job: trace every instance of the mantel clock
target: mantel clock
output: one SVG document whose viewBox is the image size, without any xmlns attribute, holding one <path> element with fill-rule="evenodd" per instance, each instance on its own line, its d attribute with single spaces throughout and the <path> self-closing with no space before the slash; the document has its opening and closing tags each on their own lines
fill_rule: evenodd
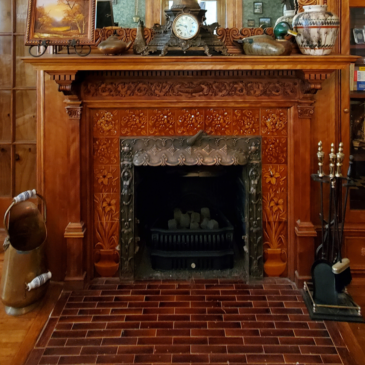
<svg viewBox="0 0 365 365">
<path fill-rule="evenodd" d="M 217 22 L 211 25 L 205 25 L 205 15 L 207 10 L 201 9 L 197 0 L 174 0 L 173 4 L 170 9 L 165 10 L 166 25 L 155 24 L 153 28 L 154 37 L 144 50 L 143 55 L 147 55 L 161 50 L 160 56 L 164 56 L 170 51 L 182 51 L 185 53 L 193 51 L 203 51 L 207 56 L 211 56 L 213 51 L 219 52 L 225 55 L 229 55 L 225 45 L 217 36 L 214 32 L 219 26 Z"/>
</svg>

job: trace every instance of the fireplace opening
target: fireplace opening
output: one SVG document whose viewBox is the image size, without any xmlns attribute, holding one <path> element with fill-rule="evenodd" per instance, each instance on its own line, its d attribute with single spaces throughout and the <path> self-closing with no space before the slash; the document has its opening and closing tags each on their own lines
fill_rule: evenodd
<svg viewBox="0 0 365 365">
<path fill-rule="evenodd" d="M 135 262 L 135 270 L 137 277 L 177 275 L 190 275 L 195 272 L 205 277 L 210 276 L 212 270 L 222 277 L 223 270 L 232 276 L 232 271 L 241 276 L 245 271 L 244 262 L 245 248 L 245 238 L 247 234 L 247 201 L 246 194 L 248 183 L 245 178 L 245 166 L 180 166 L 176 167 L 135 167 L 135 215 L 137 219 L 136 232 L 140 240 Z"/>
<path fill-rule="evenodd" d="M 144 279 L 179 279 L 217 277 L 263 277 L 263 267 L 261 169 L 261 137 L 208 136 L 201 130 L 193 137 L 122 138 L 120 142 L 121 162 L 120 232 L 119 247 L 121 260 L 120 273 L 121 277 Z"/>
</svg>

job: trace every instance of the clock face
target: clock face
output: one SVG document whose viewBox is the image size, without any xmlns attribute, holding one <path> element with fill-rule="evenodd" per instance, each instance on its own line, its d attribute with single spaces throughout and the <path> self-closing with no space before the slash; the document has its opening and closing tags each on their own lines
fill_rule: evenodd
<svg viewBox="0 0 365 365">
<path fill-rule="evenodd" d="M 173 26 L 173 30 L 176 36 L 181 39 L 188 40 L 193 38 L 198 34 L 199 30 L 199 25 L 198 21 L 193 15 L 189 14 L 180 14 L 174 21 Z"/>
</svg>

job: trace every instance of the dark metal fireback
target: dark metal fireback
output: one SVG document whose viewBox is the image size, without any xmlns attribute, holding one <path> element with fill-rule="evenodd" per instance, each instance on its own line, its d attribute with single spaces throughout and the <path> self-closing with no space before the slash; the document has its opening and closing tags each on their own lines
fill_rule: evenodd
<svg viewBox="0 0 365 365">
<path fill-rule="evenodd" d="M 134 279 L 134 258 L 139 249 L 139 239 L 135 234 L 136 217 L 135 212 L 134 167 L 147 166 L 159 167 L 166 166 L 244 166 L 243 177 L 246 193 L 245 212 L 244 217 L 247 234 L 244 238 L 245 264 L 249 275 L 256 278 L 263 276 L 262 210 L 261 177 L 261 137 L 234 137 L 206 136 L 202 131 L 192 137 L 179 137 L 121 138 L 121 213 L 120 218 L 121 222 L 120 243 L 121 267 L 121 278 L 126 279 Z"/>
</svg>

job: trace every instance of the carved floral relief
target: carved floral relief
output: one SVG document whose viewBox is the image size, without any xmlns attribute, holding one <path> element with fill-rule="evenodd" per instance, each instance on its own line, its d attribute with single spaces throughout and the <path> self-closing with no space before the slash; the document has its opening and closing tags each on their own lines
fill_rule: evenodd
<svg viewBox="0 0 365 365">
<path fill-rule="evenodd" d="M 204 130 L 204 114 L 203 110 L 197 109 L 183 109 L 176 111 L 176 131 L 178 135 L 194 135 L 201 130 Z"/>
<path fill-rule="evenodd" d="M 94 193 L 118 193 L 119 189 L 119 182 L 120 176 L 119 178 L 120 171 L 119 167 L 115 166 L 96 166 L 94 169 Z"/>
<path fill-rule="evenodd" d="M 121 110 L 121 136 L 145 136 L 148 134 L 147 125 L 148 116 L 147 114 L 147 110 L 141 109 L 129 109 L 125 110 Z"/>
<path fill-rule="evenodd" d="M 262 170 L 262 177 L 263 175 L 262 184 L 262 189 L 264 193 L 271 191 L 271 190 L 276 193 L 283 193 L 287 192 L 287 165 L 263 165 Z"/>
<path fill-rule="evenodd" d="M 260 122 L 259 124 L 260 116 L 260 109 L 237 109 L 233 111 L 233 135 L 260 135 Z"/>
<path fill-rule="evenodd" d="M 102 110 L 98 111 L 94 114 L 94 136 L 117 136 L 119 129 L 119 125 L 118 110 L 109 111 L 111 110 Z"/>
<path fill-rule="evenodd" d="M 232 110 L 230 109 L 207 109 L 206 114 L 205 121 L 206 129 L 205 129 L 208 134 L 215 135 L 232 135 L 232 122 L 231 118 Z"/>
<path fill-rule="evenodd" d="M 93 148 L 94 152 L 94 165 L 104 165 L 119 164 L 119 138 L 94 138 Z"/>
<path fill-rule="evenodd" d="M 287 161 L 287 138 L 279 137 L 273 137 L 269 138 L 267 137 L 263 137 L 262 140 L 263 141 L 262 146 L 262 158 L 264 164 L 285 164 Z"/>
<path fill-rule="evenodd" d="M 174 111 L 170 109 L 155 109 L 149 111 L 149 118 L 148 125 L 149 135 L 162 136 L 170 136 L 175 135 L 175 120 Z"/>
<path fill-rule="evenodd" d="M 287 109 L 268 109 L 262 110 L 261 129 L 262 135 L 279 136 L 287 136 L 288 120 L 288 113 Z"/>
</svg>

